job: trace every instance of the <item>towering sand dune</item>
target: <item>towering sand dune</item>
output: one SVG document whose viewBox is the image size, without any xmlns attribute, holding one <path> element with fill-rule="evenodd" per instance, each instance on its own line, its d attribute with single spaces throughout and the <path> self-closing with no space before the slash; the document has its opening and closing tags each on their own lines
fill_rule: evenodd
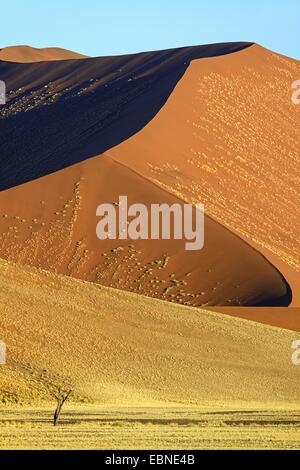
<svg viewBox="0 0 300 470">
<path fill-rule="evenodd" d="M 294 294 L 300 306 L 299 286 L 300 282 L 300 153 L 300 108 L 291 103 L 291 83 L 300 76 L 300 62 L 270 52 L 256 44 L 235 54 L 192 61 L 184 76 L 161 111 L 141 132 L 109 151 L 109 155 L 128 167 L 132 168 L 161 187 L 187 201 L 204 203 L 208 214 L 253 244 L 266 254 L 272 252 L 270 258 L 293 285 Z"/>
<path fill-rule="evenodd" d="M 288 282 L 295 286 L 298 279 L 298 248 L 299 208 L 295 203 L 299 194 L 297 136 L 292 124 L 296 111 L 290 100 L 290 81 L 299 69 L 298 63 L 247 43 L 238 43 L 194 47 L 117 57 L 21 64 L 0 62 L 0 75 L 8 85 L 8 104 L 0 108 L 0 188 L 4 190 L 47 174 L 46 179 L 1 193 L 2 219 L 2 237 L 1 256 L 71 275 L 191 305 L 288 305 L 292 299 Z M 168 249 L 140 246 L 141 256 L 124 276 L 112 273 L 124 248 L 109 244 L 104 250 L 96 245 L 94 215 L 96 206 L 110 198 L 116 200 L 122 189 L 123 194 L 131 194 L 133 202 L 142 202 L 146 193 L 146 202 L 170 200 L 169 192 L 183 200 L 205 203 L 207 213 L 252 243 L 280 255 L 279 271 L 246 244 L 207 217 L 206 248 L 196 256 L 186 252 L 177 244 L 170 244 Z M 111 193 L 106 180 L 95 174 L 111 175 L 111 158 L 121 163 L 113 176 L 119 182 Z M 103 165 L 91 159 L 70 171 L 66 168 L 99 153 Z M 133 260 L 137 255 L 128 249 L 123 261 Z M 165 272 L 162 265 L 169 257 L 171 261 Z M 65 169 L 61 175 L 48 175 L 60 169 Z M 88 184 L 79 179 L 86 171 Z M 167 276 L 153 272 L 154 265 Z M 52 190 L 58 185 L 63 197 Z M 104 192 L 95 189 L 103 181 Z M 164 191 L 157 193 L 155 187 L 160 186 Z M 285 87 L 287 91 L 285 99 L 281 92 Z M 244 83 L 251 88 L 245 93 Z M 131 191 L 137 182 L 138 191 Z M 81 209 L 79 195 L 84 202 Z"/>
<path fill-rule="evenodd" d="M 27 63 L 45 61 L 68 60 L 73 59 L 86 58 L 87 56 L 71 51 L 60 48 L 35 48 L 24 45 L 19 46 L 11 46 L 0 49 L 0 61 L 14 62 L 21 63 Z"/>
<path fill-rule="evenodd" d="M 229 401 L 296 402 L 299 397 L 299 372 L 291 363 L 291 342 L 300 337 L 295 333 L 219 314 L 172 304 L 130 293 L 126 293 L 31 268 L 22 268 L 0 260 L 0 299 L 2 307 L 0 323 L 0 335 L 8 347 L 7 366 L 0 366 L 0 402 L 33 402 L 37 406 L 38 401 L 51 399 L 51 394 L 59 388 L 73 389 L 73 400 L 90 400 L 103 403 L 118 403 L 141 406 L 156 402 L 173 402 L 202 404 L 216 400 L 222 405 Z"/>
<path fill-rule="evenodd" d="M 290 289 L 278 271 L 257 252 L 232 233 L 209 218 L 205 217 L 205 247 L 199 251 L 185 251 L 185 240 L 115 240 L 100 241 L 96 236 L 96 225 L 99 220 L 96 216 L 96 208 L 102 203 L 118 204 L 119 195 L 127 195 L 129 204 L 139 202 L 149 207 L 152 203 L 182 204 L 181 200 L 107 157 L 101 156 L 81 163 L 34 181 L 0 193 L 0 257 L 23 264 L 28 264 L 63 274 L 187 305 L 289 305 L 291 298 Z"/>
</svg>

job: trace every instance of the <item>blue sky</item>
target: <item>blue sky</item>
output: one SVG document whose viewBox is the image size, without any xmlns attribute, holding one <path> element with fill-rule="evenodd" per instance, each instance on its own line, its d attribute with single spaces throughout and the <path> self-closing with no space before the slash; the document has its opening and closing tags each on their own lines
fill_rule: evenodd
<svg viewBox="0 0 300 470">
<path fill-rule="evenodd" d="M 1 3 L 1 16 L 0 47 L 19 44 L 26 44 L 36 47 L 57 46 L 77 51 L 93 56 L 122 54 L 127 53 L 217 42 L 236 41 L 253 41 L 273 50 L 292 57 L 300 59 L 300 42 L 299 38 L 300 20 L 300 0 L 134 0 L 12 0 Z"/>
</svg>

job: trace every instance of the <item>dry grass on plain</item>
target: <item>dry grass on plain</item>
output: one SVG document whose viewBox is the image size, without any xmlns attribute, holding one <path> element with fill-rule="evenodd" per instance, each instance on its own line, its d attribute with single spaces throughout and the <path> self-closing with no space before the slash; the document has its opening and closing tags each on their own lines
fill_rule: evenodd
<svg viewBox="0 0 300 470">
<path fill-rule="evenodd" d="M 66 406 L 58 426 L 52 426 L 52 411 L 48 408 L 37 409 L 19 408 L 3 410 L 0 416 L 1 438 L 0 449 L 98 449 L 110 450 L 167 449 L 191 450 L 200 449 L 300 449 L 300 406 L 291 404 L 287 409 L 268 403 L 244 407 L 237 403 L 225 408 L 215 403 L 202 408 L 181 406 L 131 407 L 92 406 Z"/>
</svg>

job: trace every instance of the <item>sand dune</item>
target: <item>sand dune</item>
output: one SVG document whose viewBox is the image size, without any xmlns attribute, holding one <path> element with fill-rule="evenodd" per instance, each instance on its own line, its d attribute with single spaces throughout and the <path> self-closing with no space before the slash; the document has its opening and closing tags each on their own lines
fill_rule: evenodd
<svg viewBox="0 0 300 470">
<path fill-rule="evenodd" d="M 278 271 L 258 253 L 229 231 L 209 218 L 205 217 L 205 244 L 203 249 L 195 252 L 185 250 L 185 240 L 112 240 L 100 241 L 96 236 L 96 207 L 102 203 L 118 204 L 119 195 L 127 195 L 129 204 L 137 202 L 143 203 L 149 208 L 151 203 L 183 204 L 179 199 L 106 156 L 101 156 L 81 163 L 34 181 L 0 193 L 0 257 L 20 263 L 39 267 L 63 274 L 187 305 L 289 305 L 291 298 L 290 289 Z"/>
<path fill-rule="evenodd" d="M 0 61 L 23 63 L 39 62 L 44 61 L 68 60 L 73 59 L 86 58 L 87 56 L 71 51 L 65 49 L 59 48 L 50 47 L 46 48 L 35 48 L 25 45 L 20 46 L 11 46 L 0 49 Z"/>
<path fill-rule="evenodd" d="M 271 52 L 255 44 L 254 46 L 224 57 L 194 60 L 165 105 L 154 119 L 140 132 L 108 152 L 110 156 L 126 165 L 170 192 L 188 201 L 204 203 L 208 214 L 255 245 L 263 254 L 271 253 L 272 260 L 291 283 L 297 300 L 293 305 L 300 306 L 299 288 L 300 276 L 300 207 L 298 203 L 300 196 L 299 147 L 300 108 L 291 104 L 291 84 L 300 73 L 300 62 Z"/>
<path fill-rule="evenodd" d="M 1 75 L 8 83 L 9 101 L 7 107 L 1 109 L 1 185 L 2 189 L 53 171 L 108 149 L 139 131 L 159 112 L 144 130 L 111 151 L 111 155 L 158 184 L 188 200 L 205 202 L 209 214 L 246 239 L 256 244 L 264 254 L 272 253 L 272 262 L 276 262 L 286 278 L 295 286 L 299 280 L 299 210 L 296 202 L 299 197 L 299 172 L 297 124 L 299 120 L 299 108 L 290 105 L 290 84 L 299 73 L 299 62 L 272 53 L 260 47 L 247 44 L 226 44 L 182 49 L 110 58 L 89 59 L 85 61 L 67 61 L 60 64 L 0 64 Z M 243 83 L 249 83 L 249 92 L 245 94 Z M 51 133 L 46 125 L 51 121 Z M 244 190 L 245 185 L 256 190 Z M 127 116 L 131 114 L 130 126 Z M 33 136 L 32 128 L 38 130 Z M 173 185 L 174 176 L 178 182 Z"/>
<path fill-rule="evenodd" d="M 184 252 L 181 242 L 123 244 L 101 243 L 95 237 L 95 208 L 102 202 L 115 202 L 120 194 L 129 194 L 133 202 L 177 202 L 179 197 L 186 200 L 189 195 L 178 190 L 183 177 L 191 191 L 195 189 L 194 180 L 198 175 L 198 169 L 183 158 L 185 147 L 192 138 L 179 118 L 186 113 L 193 115 L 193 95 L 187 94 L 186 83 L 193 94 L 194 90 L 190 85 L 190 70 L 195 64 L 201 68 L 216 61 L 240 61 L 231 57 L 243 57 L 256 47 L 242 43 L 193 47 L 127 56 L 46 63 L 20 64 L 0 63 L 0 70 L 8 85 L 8 104 L 1 108 L 0 133 L 0 183 L 2 189 L 45 175 L 43 179 L 1 193 L 0 199 L 3 210 L 0 225 L 2 230 L 0 257 L 115 287 L 120 287 L 148 295 L 189 305 L 289 305 L 291 298 L 290 288 L 281 272 L 253 249 L 209 218 L 206 219 L 206 241 L 204 250 L 196 254 Z M 182 164 L 181 176 L 175 175 L 175 183 L 169 188 L 167 178 L 165 183 L 152 175 L 159 172 L 155 164 L 162 159 L 168 171 L 175 172 L 174 161 Z M 121 165 L 113 165 L 110 157 L 101 155 L 100 159 L 86 160 L 89 156 L 106 149 Z M 218 206 L 219 196 L 217 192 L 208 208 L 208 213 L 215 214 L 211 209 L 213 202 Z M 119 146 L 109 149 L 144 127 L 142 131 Z M 185 102 L 177 95 L 184 87 Z M 66 169 L 53 175 L 47 175 L 62 168 Z M 71 165 L 83 159 L 87 161 L 77 165 Z M 203 200 L 207 205 L 207 198 L 204 194 Z"/>
<path fill-rule="evenodd" d="M 290 402 L 299 400 L 299 372 L 291 362 L 291 342 L 299 338 L 298 334 L 212 312 L 172 304 L 130 293 L 126 293 L 31 268 L 18 267 L 5 261 L 0 261 L 0 294 L 2 309 L 0 324 L 0 334 L 8 348 L 8 364 L 0 367 L 0 401 L 8 403 L 27 403 L 34 402 L 36 407 L 40 400 L 50 400 L 52 391 L 60 387 L 73 389 L 73 401 L 91 401 L 101 403 L 143 404 L 176 402 L 184 404 L 192 403 L 238 401 Z"/>
</svg>

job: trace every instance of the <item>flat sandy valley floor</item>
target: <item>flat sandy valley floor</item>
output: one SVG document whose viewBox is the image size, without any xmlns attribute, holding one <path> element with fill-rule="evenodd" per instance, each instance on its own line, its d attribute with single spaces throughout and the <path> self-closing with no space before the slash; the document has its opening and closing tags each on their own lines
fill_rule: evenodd
<svg viewBox="0 0 300 470">
<path fill-rule="evenodd" d="M 274 404 L 260 404 L 244 407 L 237 403 L 226 407 L 209 405 L 202 408 L 181 406 L 155 407 L 135 407 L 125 408 L 105 406 L 66 406 L 59 424 L 55 428 L 52 423 L 52 412 L 47 408 L 40 409 L 18 408 L 1 410 L 0 418 L 1 436 L 0 449 L 127 449 L 232 449 L 300 449 L 300 405 L 281 406 Z"/>
</svg>

